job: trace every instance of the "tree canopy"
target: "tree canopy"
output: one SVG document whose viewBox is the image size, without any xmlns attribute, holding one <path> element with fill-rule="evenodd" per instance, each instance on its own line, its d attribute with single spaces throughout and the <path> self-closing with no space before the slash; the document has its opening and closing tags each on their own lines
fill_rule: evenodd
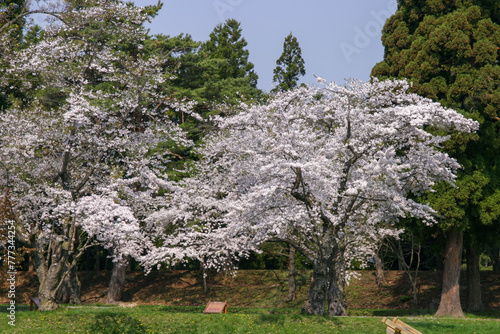
<svg viewBox="0 0 500 334">
<path fill-rule="evenodd" d="M 285 39 L 283 46 L 283 52 L 276 62 L 277 66 L 273 71 L 274 75 L 273 80 L 277 85 L 274 90 L 278 90 L 285 91 L 297 87 L 297 81 L 300 76 L 304 76 L 306 72 L 305 71 L 304 61 L 301 54 L 301 49 L 297 40 L 297 38 L 290 33 Z"/>
<path fill-rule="evenodd" d="M 281 240 L 290 243 L 314 264 L 313 279 L 304 311 L 311 314 L 324 314 L 324 300 L 328 299 L 330 315 L 345 315 L 343 287 L 350 261 L 371 253 L 377 240 L 385 235 L 398 233 L 392 227 L 395 221 L 408 215 L 421 218 L 430 223 L 434 222 L 433 211 L 429 206 L 417 203 L 407 196 L 421 194 L 439 181 L 453 182 L 455 169 L 459 166 L 453 159 L 435 148 L 447 138 L 426 132 L 427 125 L 446 130 L 455 129 L 467 132 L 474 130 L 478 124 L 434 102 L 406 92 L 409 86 L 403 80 L 368 83 L 353 81 L 346 87 L 330 84 L 320 88 L 302 87 L 278 94 L 264 105 L 243 105 L 237 114 L 220 120 L 220 131 L 207 139 L 200 151 L 202 158 L 194 167 L 193 177 L 183 181 L 165 204 L 165 208 L 150 217 L 147 222 L 159 230 L 153 235 L 161 237 L 161 246 L 149 253 L 153 264 L 162 259 L 203 258 L 210 254 L 207 265 L 221 268 L 227 263 L 227 258 L 246 254 L 268 240 Z"/>
</svg>

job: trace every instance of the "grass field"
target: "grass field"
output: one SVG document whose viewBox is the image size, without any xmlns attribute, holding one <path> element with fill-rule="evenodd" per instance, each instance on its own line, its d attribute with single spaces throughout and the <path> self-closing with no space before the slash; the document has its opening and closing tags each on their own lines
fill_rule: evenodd
<svg viewBox="0 0 500 334">
<path fill-rule="evenodd" d="M 334 317 L 308 316 L 300 314 L 300 310 L 281 308 L 277 309 L 230 307 L 227 314 L 202 314 L 203 307 L 147 306 L 139 306 L 130 308 L 101 306 L 63 307 L 57 311 L 44 313 L 30 312 L 26 306 L 22 306 L 16 310 L 16 327 L 9 326 L 5 304 L 0 308 L 0 333 L 38 334 L 45 333 L 55 334 L 64 333 L 89 333 L 93 334 L 104 333 L 125 333 L 129 334 L 140 333 L 267 333 L 385 333 L 385 326 L 381 320 L 383 316 L 391 317 L 396 316 L 425 334 L 474 334 L 500 334 L 500 312 L 497 311 L 479 315 L 470 315 L 466 319 L 443 318 L 432 318 L 433 311 L 417 310 L 350 310 L 350 317 Z"/>
</svg>

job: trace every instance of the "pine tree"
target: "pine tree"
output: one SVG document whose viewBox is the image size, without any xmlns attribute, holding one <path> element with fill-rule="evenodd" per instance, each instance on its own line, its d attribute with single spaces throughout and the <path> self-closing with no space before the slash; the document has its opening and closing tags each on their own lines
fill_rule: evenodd
<svg viewBox="0 0 500 334">
<path fill-rule="evenodd" d="M 482 237 L 485 229 L 498 231 L 500 224 L 499 219 L 500 193 L 497 188 L 500 181 L 500 157 L 498 153 L 500 149 L 500 68 L 499 64 L 500 34 L 500 21 L 498 1 L 490 0 L 450 0 L 418 1 L 400 0 L 398 4 L 398 10 L 385 24 L 382 38 L 385 49 L 384 60 L 373 67 L 372 76 L 383 78 L 392 77 L 407 77 L 413 82 L 413 91 L 439 102 L 479 121 L 482 125 L 476 137 L 455 135 L 445 145 L 445 149 L 456 157 L 463 167 L 459 174 L 456 189 L 446 185 L 437 185 L 438 192 L 427 196 L 442 218 L 439 225 L 446 237 L 447 244 L 445 254 L 442 297 L 437 315 L 448 315 L 463 316 L 459 293 L 459 280 L 464 234 L 469 256 L 474 254 L 473 258 L 468 260 L 468 267 L 477 267 L 479 254 L 483 250 L 477 247 L 479 240 L 488 240 Z M 468 279 L 476 282 L 471 287 L 469 303 L 469 310 L 478 310 L 481 306 L 478 276 L 473 273 Z"/>
<path fill-rule="evenodd" d="M 277 85 L 272 91 L 285 91 L 297 87 L 297 81 L 299 77 L 305 75 L 306 71 L 305 70 L 304 61 L 301 55 L 301 49 L 296 37 L 294 37 L 291 32 L 285 39 L 283 46 L 283 52 L 279 59 L 276 62 L 277 66 L 274 70 L 273 82 L 277 83 Z"/>
<path fill-rule="evenodd" d="M 206 61 L 202 64 L 208 71 L 209 76 L 204 85 L 204 90 L 202 97 L 209 100 L 220 102 L 229 98 L 229 102 L 235 102 L 235 96 L 240 95 L 247 99 L 256 97 L 261 93 L 257 88 L 258 75 L 254 72 L 254 65 L 248 60 L 249 56 L 249 52 L 246 48 L 247 44 L 246 40 L 242 37 L 242 30 L 239 22 L 233 19 L 229 19 L 222 25 L 217 25 L 210 35 L 210 39 L 202 46 L 202 51 L 206 57 Z"/>
</svg>

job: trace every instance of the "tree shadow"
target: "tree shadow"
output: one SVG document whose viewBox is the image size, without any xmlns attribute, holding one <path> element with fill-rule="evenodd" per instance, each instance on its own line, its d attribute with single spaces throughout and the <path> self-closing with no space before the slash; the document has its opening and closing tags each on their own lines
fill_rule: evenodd
<svg viewBox="0 0 500 334">
<path fill-rule="evenodd" d="M 198 313 L 202 313 L 202 312 L 205 308 L 205 306 L 172 306 L 162 305 L 158 305 L 153 308 L 155 311 L 169 313 L 191 313 L 189 314 Z"/>
<path fill-rule="evenodd" d="M 436 322 L 422 321 L 408 320 L 407 323 L 414 328 L 423 333 L 433 333 L 437 332 L 444 333 L 452 333 L 457 330 L 457 326 L 452 324 L 434 323 Z"/>
<path fill-rule="evenodd" d="M 384 310 L 374 310 L 371 312 L 373 317 L 374 316 L 385 317 L 392 318 L 390 317 L 412 316 L 431 316 L 435 314 L 436 310 L 432 309 L 388 309 Z"/>
<path fill-rule="evenodd" d="M 88 332 L 95 334 L 126 334 L 145 333 L 149 330 L 147 326 L 143 325 L 141 321 L 130 316 L 114 312 L 106 312 L 95 315 L 92 320 L 88 327 Z"/>
<path fill-rule="evenodd" d="M 200 284 L 192 279 L 192 272 L 187 270 L 178 270 L 176 271 L 154 271 L 146 275 L 139 273 L 135 273 L 135 275 L 128 275 L 124 292 L 123 291 L 122 301 L 129 302 L 133 300 L 134 296 L 138 296 L 142 300 L 147 300 L 158 293 L 158 288 L 165 291 L 168 290 L 168 286 L 173 285 L 180 285 L 186 287 L 196 286 Z M 184 292 L 188 289 L 181 289 L 173 288 Z M 198 296 L 200 292 L 196 291 L 196 296 Z"/>
<path fill-rule="evenodd" d="M 281 315 L 271 314 L 263 314 L 259 316 L 259 321 L 262 323 L 276 324 L 280 326 L 284 326 L 285 320 L 285 316 Z"/>
<path fill-rule="evenodd" d="M 16 304 L 15 306 L 15 310 L 16 312 L 21 311 L 30 311 L 30 306 L 28 305 L 24 305 Z M 10 310 L 6 308 L 9 307 L 10 304 L 8 304 L 5 306 L 0 307 L 0 313 L 10 313 Z"/>
<path fill-rule="evenodd" d="M 417 295 L 418 301 L 418 305 L 415 305 L 413 301 L 413 293 L 411 283 L 405 272 L 399 272 L 397 276 L 392 276 L 392 282 L 385 286 L 381 287 L 381 290 L 391 294 L 392 295 L 391 302 L 386 304 L 385 307 L 393 309 L 413 309 L 417 311 L 421 309 L 427 310 L 432 309 L 437 309 L 439 302 L 441 290 L 441 279 L 442 273 L 437 271 L 435 272 L 426 272 L 420 271 L 417 282 L 417 287 L 418 291 Z M 413 270 L 411 275 L 414 275 Z"/>
</svg>

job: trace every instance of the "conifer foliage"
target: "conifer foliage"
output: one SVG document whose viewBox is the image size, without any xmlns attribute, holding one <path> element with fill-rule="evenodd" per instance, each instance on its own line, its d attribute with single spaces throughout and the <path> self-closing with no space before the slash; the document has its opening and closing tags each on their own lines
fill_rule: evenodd
<svg viewBox="0 0 500 334">
<path fill-rule="evenodd" d="M 202 47 L 202 51 L 208 58 L 208 62 L 213 69 L 213 72 L 216 76 L 206 83 L 205 97 L 216 101 L 221 102 L 227 98 L 233 98 L 238 95 L 242 96 L 248 99 L 256 96 L 260 93 L 256 87 L 258 78 L 257 74 L 253 71 L 254 65 L 248 60 L 249 52 L 246 48 L 247 42 L 242 36 L 242 30 L 239 22 L 233 19 L 229 19 L 223 24 L 216 26 L 210 35 L 209 39 Z"/>
<path fill-rule="evenodd" d="M 297 38 L 290 33 L 285 39 L 283 46 L 283 52 L 279 59 L 276 62 L 277 66 L 274 70 L 273 82 L 277 84 L 273 91 L 285 91 L 297 87 L 297 81 L 300 76 L 304 76 L 306 72 L 305 71 L 304 61 L 301 54 L 301 50 Z"/>
</svg>

